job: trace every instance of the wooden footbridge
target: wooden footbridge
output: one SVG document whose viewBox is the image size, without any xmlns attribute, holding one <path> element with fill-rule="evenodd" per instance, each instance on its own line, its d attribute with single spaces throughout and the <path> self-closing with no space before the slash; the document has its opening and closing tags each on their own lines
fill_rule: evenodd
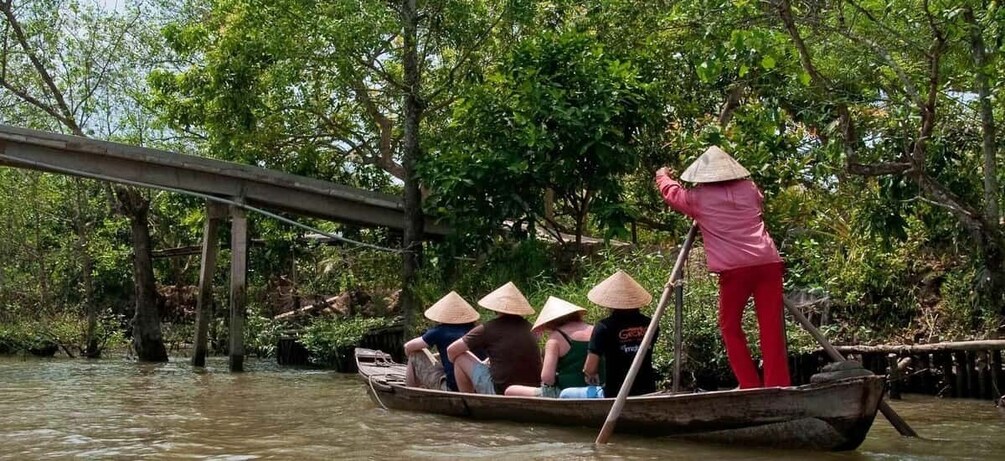
<svg viewBox="0 0 1005 461">
<path fill-rule="evenodd" d="M 0 165 L 194 194 L 207 198 L 207 218 L 204 225 L 195 346 L 192 364 L 204 367 L 212 287 L 213 270 L 216 266 L 218 230 L 229 216 L 231 222 L 230 369 L 236 371 L 243 369 L 243 327 L 246 293 L 247 251 L 248 245 L 246 207 L 251 207 L 279 211 L 357 225 L 402 229 L 405 223 L 403 202 L 397 197 L 259 167 L 160 150 L 9 126 L 0 124 Z M 425 227 L 426 234 L 445 235 L 446 228 L 430 222 Z"/>
</svg>

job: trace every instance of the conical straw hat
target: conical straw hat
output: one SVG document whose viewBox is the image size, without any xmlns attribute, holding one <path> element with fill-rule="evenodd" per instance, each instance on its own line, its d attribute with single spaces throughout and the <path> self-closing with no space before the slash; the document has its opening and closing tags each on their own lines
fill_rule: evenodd
<svg viewBox="0 0 1005 461">
<path fill-rule="evenodd" d="M 536 312 L 524 296 L 512 282 L 508 282 L 482 298 L 477 303 L 482 307 L 497 312 L 507 314 L 511 314 L 521 316 L 532 315 Z"/>
<path fill-rule="evenodd" d="M 617 272 L 598 284 L 588 292 L 588 298 L 593 302 L 601 306 L 613 309 L 635 309 L 648 305 L 652 300 L 652 295 L 624 271 L 618 270 Z"/>
<path fill-rule="evenodd" d="M 744 167 L 718 146 L 711 146 L 680 175 L 682 180 L 694 183 L 708 183 L 725 181 L 747 177 L 751 175 Z"/>
<path fill-rule="evenodd" d="M 464 324 L 476 321 L 480 318 L 479 313 L 455 291 L 451 291 L 426 310 L 424 314 L 427 318 L 435 322 L 446 324 Z"/>
<path fill-rule="evenodd" d="M 531 330 L 536 330 L 547 323 L 575 312 L 585 312 L 586 309 L 559 298 L 555 297 L 549 296 L 538 317 Z"/>
</svg>

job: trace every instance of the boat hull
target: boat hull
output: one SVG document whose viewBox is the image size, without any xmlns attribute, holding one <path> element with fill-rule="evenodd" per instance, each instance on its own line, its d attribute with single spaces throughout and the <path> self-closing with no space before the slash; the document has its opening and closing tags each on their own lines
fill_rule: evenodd
<svg viewBox="0 0 1005 461">
<path fill-rule="evenodd" d="M 650 436 L 685 437 L 724 443 L 822 450 L 853 450 L 862 443 L 872 425 L 884 388 L 884 379 L 875 375 L 796 387 L 770 388 L 669 395 L 665 394 L 629 397 L 616 426 L 616 432 Z M 367 383 L 368 394 L 374 402 L 388 409 L 422 412 L 483 420 L 494 420 L 600 428 L 603 424 L 615 399 L 557 399 L 468 394 L 408 387 L 402 384 L 403 365 L 386 362 L 382 365 L 373 365 L 364 359 L 360 364 L 360 375 Z"/>
</svg>

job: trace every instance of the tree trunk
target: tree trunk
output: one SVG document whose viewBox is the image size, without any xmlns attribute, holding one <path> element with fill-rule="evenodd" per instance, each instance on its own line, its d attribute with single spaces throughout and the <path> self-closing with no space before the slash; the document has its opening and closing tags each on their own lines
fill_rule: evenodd
<svg viewBox="0 0 1005 461">
<path fill-rule="evenodd" d="M 42 309 L 48 310 L 52 307 L 49 300 L 49 273 L 46 262 L 46 249 L 43 244 L 40 221 L 41 209 L 39 205 L 39 196 L 38 188 L 39 176 L 33 176 L 34 184 L 34 198 L 35 202 L 34 211 L 34 250 L 38 265 L 39 302 Z"/>
<path fill-rule="evenodd" d="M 403 59 L 405 92 L 404 98 L 403 145 L 402 162 L 406 176 L 404 180 L 404 224 L 403 235 L 404 245 L 402 281 L 403 285 L 401 303 L 407 329 L 412 327 L 415 313 L 418 309 L 418 301 L 415 291 L 417 272 L 421 259 L 422 245 L 423 217 L 421 206 L 421 194 L 416 169 L 416 165 L 420 155 L 419 127 L 423 109 L 420 94 L 420 70 L 418 64 L 417 35 L 418 15 L 415 0 L 402 0 L 401 15 L 403 27 L 404 54 Z"/>
<path fill-rule="evenodd" d="M 86 231 L 82 230 L 78 230 L 78 235 L 79 239 L 83 289 L 84 293 L 84 302 L 87 323 L 85 335 L 85 345 L 81 355 L 88 358 L 99 358 L 101 354 L 101 350 L 97 335 L 98 313 L 98 309 L 94 300 L 93 279 L 92 280 L 93 260 L 88 251 L 87 244 Z"/>
<path fill-rule="evenodd" d="M 979 245 L 984 261 L 984 279 L 981 284 L 989 309 L 1001 316 L 1005 317 L 1005 255 L 1003 251 L 1001 231 L 996 159 L 997 154 L 996 127 L 991 98 L 991 87 L 988 74 L 990 57 L 988 56 L 983 36 L 983 30 L 970 7 L 964 7 L 963 16 L 968 26 L 972 57 L 974 65 L 976 89 L 981 117 L 984 188 L 984 217 L 988 228 L 981 232 Z"/>
<path fill-rule="evenodd" d="M 84 192 L 82 182 L 79 178 L 74 178 L 74 183 L 76 203 L 74 215 L 74 225 L 77 235 L 77 249 L 79 253 L 83 291 L 84 303 L 87 324 L 85 334 L 85 342 L 82 356 L 89 358 L 100 358 L 101 351 L 97 335 L 98 311 L 94 299 L 93 280 L 92 276 L 93 266 L 93 259 L 88 250 L 89 246 L 88 225 L 84 210 L 87 205 L 83 197 Z"/>
<path fill-rule="evenodd" d="M 133 321 L 134 344 L 140 360 L 167 361 L 167 355 L 162 341 L 153 272 L 149 227 L 148 219 L 149 201 L 135 190 L 116 185 L 113 189 L 119 211 L 130 220 L 134 254 L 134 288 L 136 296 L 136 312 Z M 53 103 L 47 103 L 31 97 L 25 92 L 15 91 L 14 96 L 26 103 L 38 107 L 76 136 L 87 137 L 49 70 L 45 66 L 45 61 L 39 58 L 39 49 L 31 43 L 21 24 L 11 1 L 0 1 L 0 12 L 5 18 L 14 40 L 25 54 L 42 83 L 40 89 Z M 47 287 L 43 286 L 43 298 L 47 298 Z M 42 284 L 48 279 L 43 270 Z M 85 279 L 85 291 L 89 282 Z M 7 82 L 0 75 L 0 81 Z"/>
<path fill-rule="evenodd" d="M 99 358 L 101 354 L 101 348 L 97 334 L 98 316 L 98 309 L 94 300 L 93 280 L 91 273 L 93 269 L 93 261 L 85 246 L 82 250 L 82 274 L 84 290 L 87 324 L 86 331 L 85 348 L 82 352 L 83 356 L 89 358 Z"/>
<path fill-rule="evenodd" d="M 983 257 L 984 269 L 979 285 L 984 301 L 989 312 L 994 312 L 998 318 L 994 324 L 999 326 L 998 332 L 1005 332 L 1003 325 L 1005 318 L 1005 249 L 1001 237 L 982 235 L 980 249 Z"/>
<path fill-rule="evenodd" d="M 121 210 L 129 219 L 131 227 L 131 236 L 133 247 L 133 273 L 134 279 L 135 313 L 132 322 L 133 345 L 139 360 L 153 362 L 166 362 L 168 358 L 161 334 L 160 318 L 157 306 L 157 296 L 151 256 L 151 241 L 148 223 L 149 200 L 136 190 L 118 187 L 116 193 Z"/>
<path fill-rule="evenodd" d="M 975 83 L 979 104 L 982 122 L 982 149 L 984 164 L 984 180 L 985 216 L 991 226 L 998 227 L 999 212 L 998 186 L 996 171 L 996 128 L 993 113 L 990 84 L 988 75 L 989 67 L 989 58 L 986 51 L 981 28 L 971 8 L 967 7 L 963 9 L 963 15 L 968 25 L 970 37 L 972 56 L 974 62 L 976 78 Z"/>
</svg>

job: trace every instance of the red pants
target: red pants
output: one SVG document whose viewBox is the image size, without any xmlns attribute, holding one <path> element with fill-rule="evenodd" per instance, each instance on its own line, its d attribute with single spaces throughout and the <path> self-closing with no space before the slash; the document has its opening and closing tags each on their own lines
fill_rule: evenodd
<svg viewBox="0 0 1005 461">
<path fill-rule="evenodd" d="M 783 298 L 782 280 L 784 263 L 774 263 L 722 271 L 719 278 L 719 323 L 729 362 L 741 388 L 761 387 L 762 383 L 748 347 L 746 337 L 741 324 L 742 314 L 748 300 L 753 295 L 760 336 L 760 345 L 763 358 L 764 387 L 789 386 L 790 380 L 782 314 Z"/>
</svg>

